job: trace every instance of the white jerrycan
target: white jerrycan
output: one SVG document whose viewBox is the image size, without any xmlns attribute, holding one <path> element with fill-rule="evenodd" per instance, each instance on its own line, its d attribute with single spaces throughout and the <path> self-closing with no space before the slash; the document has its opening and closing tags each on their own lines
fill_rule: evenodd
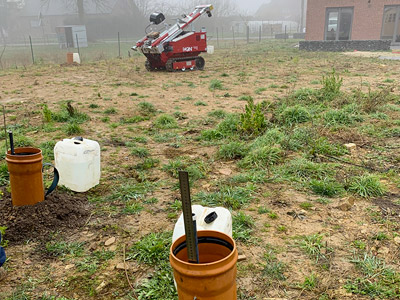
<svg viewBox="0 0 400 300">
<path fill-rule="evenodd" d="M 78 137 L 71 139 L 64 139 L 56 144 L 54 149 L 55 165 L 59 172 L 60 178 L 59 184 L 64 186 L 76 192 L 85 192 L 99 183 L 100 177 L 100 145 L 95 141 Z"/>
<path fill-rule="evenodd" d="M 192 213 L 196 215 L 196 220 L 197 230 L 213 230 L 217 231 L 222 232 L 232 237 L 232 219 L 230 211 L 228 209 L 221 207 L 212 208 L 208 207 L 204 207 L 200 205 L 192 205 Z M 177 239 L 185 234 L 183 215 L 182 213 L 175 225 L 172 239 L 172 243 Z"/>
</svg>

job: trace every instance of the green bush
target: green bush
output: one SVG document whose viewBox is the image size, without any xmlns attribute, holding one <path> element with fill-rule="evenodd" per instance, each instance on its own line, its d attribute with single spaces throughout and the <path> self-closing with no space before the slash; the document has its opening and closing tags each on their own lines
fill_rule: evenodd
<svg viewBox="0 0 400 300">
<path fill-rule="evenodd" d="M 333 69 L 331 73 L 327 76 L 323 76 L 321 82 L 323 86 L 320 91 L 320 99 L 322 100 L 331 101 L 335 99 L 336 97 L 340 95 L 340 90 L 342 86 L 343 82 L 343 78 L 340 78 L 336 73 L 335 69 Z"/>
<path fill-rule="evenodd" d="M 249 135 L 258 135 L 265 131 L 267 124 L 263 113 L 261 107 L 261 103 L 255 105 L 253 99 L 250 100 L 249 99 L 245 108 L 245 112 L 240 115 L 240 121 L 239 126 L 239 130 Z"/>
<path fill-rule="evenodd" d="M 308 88 L 302 88 L 293 92 L 293 93 L 291 96 L 292 98 L 298 102 L 310 103 L 315 102 L 316 98 L 316 90 Z"/>
<path fill-rule="evenodd" d="M 345 146 L 338 144 L 333 144 L 329 142 L 327 138 L 323 137 L 320 138 L 314 141 L 314 143 L 311 147 L 311 153 L 314 154 L 322 154 L 336 156 L 341 156 L 347 154 L 348 154 L 348 150 Z"/>
</svg>

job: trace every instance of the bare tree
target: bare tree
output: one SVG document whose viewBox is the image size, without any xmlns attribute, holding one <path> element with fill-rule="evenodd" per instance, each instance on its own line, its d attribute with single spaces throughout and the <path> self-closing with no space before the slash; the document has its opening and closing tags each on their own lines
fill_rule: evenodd
<svg viewBox="0 0 400 300">
<path fill-rule="evenodd" d="M 100 0 L 63 0 L 67 8 L 71 8 L 78 13 L 79 21 L 81 24 L 85 24 L 85 3 L 86 5 L 90 3 L 95 5 L 99 10 L 103 10 L 109 6 L 109 5 L 108 1 Z M 41 0 L 42 7 L 50 5 L 51 1 L 53 0 Z"/>
</svg>

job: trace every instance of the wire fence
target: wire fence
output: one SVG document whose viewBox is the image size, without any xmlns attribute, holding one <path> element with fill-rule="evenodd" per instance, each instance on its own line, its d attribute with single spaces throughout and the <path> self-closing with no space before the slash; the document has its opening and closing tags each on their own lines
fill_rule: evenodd
<svg viewBox="0 0 400 300">
<path fill-rule="evenodd" d="M 81 62 L 84 63 L 117 58 L 125 58 L 137 55 L 137 52 L 132 51 L 131 48 L 140 37 L 135 38 L 133 37 L 120 36 L 118 32 L 114 38 L 97 40 L 93 42 L 88 41 L 88 47 L 64 48 L 60 46 L 56 36 L 47 36 L 40 38 L 25 37 L 17 43 L 9 44 L 0 44 L 0 69 L 25 67 L 32 64 L 62 64 L 67 62 L 67 52 L 75 52 L 79 53 Z M 216 49 L 221 48 L 230 48 L 245 44 L 261 42 L 265 40 L 285 40 L 295 38 L 302 38 L 302 36 L 294 32 L 285 31 L 278 33 L 273 33 L 272 31 L 262 30 L 261 26 L 258 30 L 250 30 L 249 27 L 239 30 L 231 28 L 229 30 L 219 27 L 207 33 L 208 44 L 213 45 Z"/>
</svg>

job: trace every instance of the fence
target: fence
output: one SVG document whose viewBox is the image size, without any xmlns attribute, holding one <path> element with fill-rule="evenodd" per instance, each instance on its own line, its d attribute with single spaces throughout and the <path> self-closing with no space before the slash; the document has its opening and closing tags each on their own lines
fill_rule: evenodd
<svg viewBox="0 0 400 300">
<path fill-rule="evenodd" d="M 110 59 L 120 57 L 129 57 L 138 54 L 130 49 L 139 38 L 122 36 L 117 33 L 114 39 L 103 39 L 88 43 L 88 47 L 76 49 L 78 48 L 61 49 L 55 36 L 46 36 L 46 38 L 41 38 L 33 39 L 29 36 L 24 38 L 21 42 L 13 44 L 0 45 L 0 69 L 15 68 L 32 64 L 39 64 L 43 63 L 50 64 L 61 64 L 66 62 L 66 56 L 67 52 L 79 52 L 82 63 Z M 256 43 L 277 38 L 286 40 L 293 35 L 288 31 L 280 35 L 268 30 L 263 30 L 261 26 L 258 30 L 251 30 L 248 26 L 241 30 L 236 30 L 232 28 L 217 27 L 207 33 L 208 43 L 217 48 L 229 48 L 251 43 Z"/>
</svg>

